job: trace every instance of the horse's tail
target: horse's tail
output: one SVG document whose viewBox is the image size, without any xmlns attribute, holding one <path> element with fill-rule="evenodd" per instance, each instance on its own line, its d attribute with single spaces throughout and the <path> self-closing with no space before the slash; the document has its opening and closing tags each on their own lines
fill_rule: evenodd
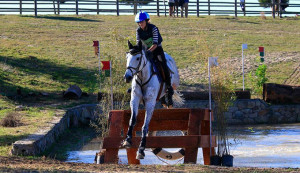
<svg viewBox="0 0 300 173">
<path fill-rule="evenodd" d="M 180 106 L 184 105 L 185 101 L 183 97 L 183 94 L 182 94 L 178 92 L 176 91 L 178 90 L 174 90 L 173 100 L 174 102 L 174 106 L 177 107 L 182 107 Z"/>
</svg>

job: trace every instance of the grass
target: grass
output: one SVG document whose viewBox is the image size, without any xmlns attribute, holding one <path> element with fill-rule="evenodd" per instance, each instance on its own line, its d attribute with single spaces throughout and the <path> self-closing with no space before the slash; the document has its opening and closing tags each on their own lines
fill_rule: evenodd
<svg viewBox="0 0 300 173">
<path fill-rule="evenodd" d="M 127 45 L 127 40 L 135 41 L 135 30 L 137 26 L 134 22 L 134 16 L 102 16 L 98 15 L 64 16 L 55 16 L 51 15 L 35 17 L 31 16 L 5 15 L 0 15 L 1 24 L 0 29 L 0 119 L 9 113 L 15 111 L 22 115 L 21 121 L 24 125 L 14 128 L 8 128 L 0 127 L 0 155 L 6 155 L 11 147 L 11 143 L 35 131 L 51 118 L 55 113 L 57 108 L 62 109 L 74 105 L 82 103 L 81 101 L 70 102 L 62 100 L 59 94 L 71 85 L 76 84 L 85 92 L 94 93 L 99 91 L 98 60 L 94 55 L 93 40 L 100 40 L 101 60 L 111 60 L 113 68 L 114 91 L 124 92 L 130 85 L 122 83 L 122 77 L 125 70 Z M 276 19 L 268 18 L 264 20 L 259 17 L 241 17 L 237 18 L 225 16 L 204 16 L 198 17 L 192 16 L 187 19 L 151 16 L 151 22 L 158 26 L 164 40 L 163 44 L 164 50 L 173 56 L 180 70 L 188 69 L 195 75 L 191 78 L 182 78 L 182 86 L 193 86 L 199 84 L 207 84 L 207 78 L 199 76 L 207 73 L 207 57 L 218 56 L 221 64 L 227 64 L 227 68 L 233 65 L 226 63 L 233 58 L 241 57 L 241 45 L 247 42 L 249 49 L 244 52 L 248 56 L 259 56 L 258 47 L 264 45 L 266 52 L 266 57 L 293 52 L 299 54 L 300 44 L 298 27 L 300 23 L 300 18 L 290 18 Z M 269 63 L 267 72 L 268 82 L 283 83 L 290 75 L 296 63 L 292 61 L 284 61 L 280 63 Z M 29 98 L 17 98 L 16 93 L 17 88 L 21 90 L 23 95 L 45 92 L 55 96 Z M 242 78 L 234 72 L 237 86 L 241 86 Z M 103 88 L 108 87 L 109 80 L 102 78 Z M 245 88 L 249 88 L 250 84 L 247 80 Z M 16 109 L 25 105 L 23 110 Z M 34 100 L 34 105 L 29 103 Z"/>
</svg>

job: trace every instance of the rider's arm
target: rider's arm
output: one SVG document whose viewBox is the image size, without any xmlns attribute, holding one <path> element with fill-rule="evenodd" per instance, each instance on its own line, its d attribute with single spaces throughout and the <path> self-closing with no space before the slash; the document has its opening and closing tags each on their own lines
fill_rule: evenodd
<svg viewBox="0 0 300 173">
<path fill-rule="evenodd" d="M 153 44 L 148 50 L 150 50 L 152 52 L 157 48 L 157 44 Z"/>
<path fill-rule="evenodd" d="M 152 29 L 153 39 L 153 45 L 147 50 L 150 50 L 152 52 L 157 48 L 158 42 L 158 36 L 159 38 L 158 34 L 159 34 L 157 27 L 153 27 Z"/>
</svg>

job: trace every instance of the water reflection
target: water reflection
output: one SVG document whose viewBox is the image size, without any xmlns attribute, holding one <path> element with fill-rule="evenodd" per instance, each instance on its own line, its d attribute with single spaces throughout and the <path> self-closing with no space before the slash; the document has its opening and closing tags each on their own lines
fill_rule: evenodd
<svg viewBox="0 0 300 173">
<path fill-rule="evenodd" d="M 300 168 L 300 124 L 287 124 L 285 125 L 263 125 L 241 126 L 229 127 L 229 136 L 230 134 L 229 142 L 231 143 L 230 152 L 234 157 L 234 166 L 239 167 L 283 167 Z M 99 143 L 92 142 L 86 145 L 81 151 L 70 151 L 69 154 L 68 162 L 76 162 L 93 163 L 95 154 L 99 149 Z M 162 165 L 183 163 L 183 160 L 173 161 L 163 161 L 159 159 L 149 150 L 147 150 L 145 159 L 141 161 L 141 164 L 157 164 Z M 119 150 L 119 163 L 124 164 L 128 164 L 125 150 Z M 203 164 L 202 150 L 201 147 L 198 151 L 198 157 L 197 164 Z M 171 151 L 178 149 L 167 149 Z"/>
</svg>

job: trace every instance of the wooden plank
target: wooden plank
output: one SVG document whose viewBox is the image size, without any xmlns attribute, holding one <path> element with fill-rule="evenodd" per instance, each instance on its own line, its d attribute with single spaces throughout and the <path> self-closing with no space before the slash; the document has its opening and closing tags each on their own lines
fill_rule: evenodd
<svg viewBox="0 0 300 173">
<path fill-rule="evenodd" d="M 206 140 L 210 137 L 208 135 L 198 136 L 194 135 L 196 136 L 190 135 L 192 136 L 163 136 L 147 137 L 146 148 L 159 148 L 157 147 L 166 148 L 178 148 L 195 147 L 199 148 L 200 147 L 209 147 L 209 143 L 208 141 L 204 141 L 202 140 Z M 103 142 L 103 149 L 118 148 L 122 145 L 121 144 L 122 140 L 124 140 L 124 137 L 106 137 L 104 141 Z M 138 148 L 141 138 L 142 137 L 133 137 L 132 139 L 133 145 L 132 143 L 132 148 Z M 212 136 L 213 142 L 213 147 L 216 147 L 215 138 L 215 136 Z"/>
<path fill-rule="evenodd" d="M 168 120 L 160 121 L 151 120 L 150 124 L 149 125 L 149 130 L 152 131 L 172 130 L 187 130 L 188 126 L 188 122 L 183 120 L 174 120 L 166 121 Z M 134 131 L 141 131 L 143 124 L 139 123 L 134 127 Z M 125 125 L 126 128 L 128 128 L 128 125 Z"/>
<path fill-rule="evenodd" d="M 124 112 L 125 111 L 111 111 L 109 115 L 110 128 L 109 131 L 109 136 L 120 137 L 121 137 L 122 123 L 122 119 Z M 110 148 L 106 149 L 106 152 L 104 158 L 104 163 L 113 163 L 117 164 L 118 162 L 118 155 L 119 147 L 115 147 L 117 148 Z M 105 137 L 103 142 L 105 142 Z"/>
<path fill-rule="evenodd" d="M 140 164 L 140 160 L 137 160 L 136 157 L 136 153 L 138 149 L 139 148 L 128 148 L 130 149 L 126 149 L 127 153 L 128 164 Z"/>
<path fill-rule="evenodd" d="M 189 119 L 189 115 L 190 109 L 186 109 L 185 108 L 181 109 L 158 109 L 153 112 L 152 120 L 158 120 L 156 121 L 167 120 L 187 120 Z M 137 121 L 137 123 L 143 123 L 145 114 L 145 110 L 139 110 Z M 126 110 L 124 116 L 124 120 L 129 122 L 130 118 L 130 110 Z"/>
<path fill-rule="evenodd" d="M 204 119 L 204 110 L 202 109 L 191 109 L 190 112 L 189 120 L 188 125 L 188 136 L 195 135 L 199 135 L 200 133 L 200 120 L 203 119 Z M 192 163 L 196 164 L 197 161 L 198 147 L 200 140 L 197 140 L 194 146 L 189 146 L 185 147 L 185 150 L 184 163 Z"/>
</svg>

